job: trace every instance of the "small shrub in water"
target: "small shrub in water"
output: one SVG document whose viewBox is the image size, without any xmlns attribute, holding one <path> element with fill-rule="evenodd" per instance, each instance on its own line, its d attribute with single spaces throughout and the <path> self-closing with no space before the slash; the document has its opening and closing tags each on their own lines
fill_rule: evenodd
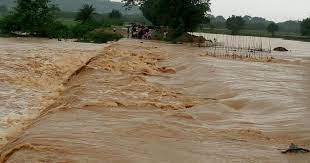
<svg viewBox="0 0 310 163">
<path fill-rule="evenodd" d="M 117 41 L 123 37 L 121 34 L 114 33 L 110 32 L 100 31 L 93 31 L 91 32 L 90 32 L 85 36 L 86 37 L 78 41 L 85 42 L 102 43 L 106 43 L 110 41 Z"/>
</svg>

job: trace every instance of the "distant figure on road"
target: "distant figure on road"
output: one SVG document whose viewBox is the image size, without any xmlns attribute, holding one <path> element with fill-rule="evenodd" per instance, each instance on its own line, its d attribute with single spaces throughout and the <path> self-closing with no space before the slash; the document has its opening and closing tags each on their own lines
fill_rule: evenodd
<svg viewBox="0 0 310 163">
<path fill-rule="evenodd" d="M 214 45 L 217 45 L 217 40 L 218 39 L 214 38 Z"/>
<path fill-rule="evenodd" d="M 166 31 L 164 31 L 164 39 L 166 39 L 168 35 L 168 32 Z"/>
<path fill-rule="evenodd" d="M 127 26 L 127 37 L 130 38 L 130 26 Z"/>
</svg>

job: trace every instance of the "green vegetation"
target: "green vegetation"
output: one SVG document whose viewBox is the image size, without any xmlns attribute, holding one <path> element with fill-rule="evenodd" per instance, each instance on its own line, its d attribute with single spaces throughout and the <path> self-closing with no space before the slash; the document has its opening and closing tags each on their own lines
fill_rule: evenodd
<svg viewBox="0 0 310 163">
<path fill-rule="evenodd" d="M 122 17 L 121 11 L 120 13 L 118 10 L 113 9 L 111 13 L 109 13 L 109 18 L 114 19 L 121 19 Z"/>
<path fill-rule="evenodd" d="M 84 23 L 88 21 L 92 21 L 93 20 L 93 16 L 95 11 L 95 9 L 92 5 L 84 4 L 82 8 L 79 11 L 75 19 L 77 21 L 82 21 L 80 22 Z"/>
<path fill-rule="evenodd" d="M 206 14 L 210 9 L 210 5 L 209 0 L 193 0 L 189 1 L 177 0 L 145 0 L 143 1 L 139 1 L 141 5 L 141 9 L 143 14 L 153 25 L 158 26 L 165 26 L 172 29 L 170 35 L 175 38 L 181 35 L 185 32 L 191 31 L 195 30 L 198 26 L 206 20 Z M 129 1 L 127 3 L 131 4 Z"/>
<path fill-rule="evenodd" d="M 306 18 L 308 19 L 304 19 L 301 24 L 301 32 L 303 36 L 310 36 L 310 18 Z"/>
<path fill-rule="evenodd" d="M 78 41 L 85 42 L 101 43 L 105 43 L 109 41 L 116 41 L 122 38 L 123 36 L 120 34 L 110 32 L 106 31 L 93 31 L 88 33 L 84 36 L 86 37 L 79 38 L 81 39 Z"/>
<path fill-rule="evenodd" d="M 274 22 L 266 20 L 266 19 L 259 17 L 255 17 L 247 16 L 247 15 L 242 17 L 242 18 L 245 22 L 243 27 L 238 33 L 238 35 L 254 36 L 265 37 L 274 37 L 287 39 L 294 40 L 306 41 L 310 41 L 310 37 L 306 35 L 302 36 L 301 33 L 301 26 L 302 22 L 298 21 L 291 21 L 293 20 L 277 23 L 274 24 L 278 26 L 278 30 L 274 31 L 274 33 L 270 32 L 269 33 L 267 29 L 270 24 L 274 23 Z M 231 34 L 232 32 L 228 29 L 226 27 L 226 20 L 223 16 L 219 16 L 215 17 L 213 15 L 209 15 L 210 23 L 206 24 L 202 24 L 200 29 L 199 30 L 200 32 L 204 32 L 220 34 Z M 303 29 L 309 29 L 309 27 L 303 27 Z"/>
<path fill-rule="evenodd" d="M 11 33 L 18 32 L 23 33 L 27 33 L 34 36 L 39 36 L 44 37 L 48 36 L 52 32 L 48 32 L 60 28 L 60 23 L 56 21 L 54 14 L 57 10 L 57 9 L 54 5 L 50 5 L 50 0 L 31 1 L 25 0 L 17 0 L 17 4 L 12 13 L 11 13 L 4 17 L 1 21 L 1 32 Z"/>
<path fill-rule="evenodd" d="M 79 41 L 88 42 L 100 43 L 104 43 L 108 41 L 117 40 L 123 37 L 121 35 L 116 33 L 103 30 L 96 30 L 101 29 L 115 25 L 123 25 L 123 21 L 119 18 L 115 18 L 111 19 L 102 15 L 95 13 L 95 8 L 90 5 L 85 5 L 80 9 L 78 13 L 65 13 L 63 17 L 61 17 L 61 13 L 57 7 L 52 4 L 50 0 L 37 0 L 33 1 L 25 0 L 17 0 L 17 5 L 13 9 L 11 13 L 0 19 L 0 28 L 1 36 L 15 35 L 19 35 L 39 37 L 58 38 L 58 39 L 65 38 L 75 38 Z"/>
<path fill-rule="evenodd" d="M 209 0 L 193 0 L 184 2 L 184 0 L 123 0 L 131 10 L 125 10 L 122 3 L 102 0 L 88 0 L 85 6 L 85 0 L 16 0 L 15 4 L 13 0 L 0 0 L 0 36 L 21 35 L 55 38 L 75 38 L 79 40 L 89 40 L 90 36 L 89 33 L 99 28 L 108 28 L 112 29 L 117 26 L 121 26 L 132 23 L 151 25 L 162 27 L 161 30 L 155 32 L 153 36 L 159 36 L 163 37 L 163 33 L 168 32 L 168 40 L 174 40 L 185 32 L 198 30 L 204 32 L 227 34 L 234 34 L 269 37 L 273 36 L 288 39 L 293 39 L 306 41 L 310 40 L 310 31 L 309 18 L 302 21 L 289 21 L 278 23 L 274 23 L 263 18 L 259 17 L 243 16 L 244 17 L 232 16 L 227 20 L 222 16 L 215 17 L 211 15 L 206 16 L 209 10 L 210 6 Z M 54 4 L 58 4 L 57 8 Z M 139 7 L 143 13 L 141 14 Z M 92 6 L 96 6 L 96 9 Z"/>
<path fill-rule="evenodd" d="M 301 28 L 301 21 L 293 21 L 291 20 L 283 22 L 277 23 L 278 29 L 274 26 L 270 29 L 270 33 L 266 32 L 267 27 L 273 22 L 260 17 L 253 17 L 246 15 L 242 17 L 238 16 L 233 16 L 227 20 L 222 16 L 218 16 L 208 15 L 208 19 L 198 19 L 201 24 L 199 29 L 196 29 L 196 31 L 201 32 L 205 32 L 221 34 L 235 34 L 252 36 L 256 36 L 273 37 L 277 37 L 287 39 L 299 40 L 304 41 L 309 41 L 310 37 L 306 35 L 309 28 L 309 26 L 304 23 L 302 29 Z M 178 0 L 170 0 L 166 1 L 156 0 L 123 0 L 127 6 L 131 7 L 134 6 L 140 6 L 144 16 L 155 26 L 166 26 L 174 28 L 181 28 L 186 29 L 182 25 L 175 26 L 171 26 L 165 22 L 169 22 L 172 24 L 176 21 L 183 21 L 180 17 L 175 18 L 181 11 L 173 9 L 179 9 L 190 12 L 184 12 L 184 14 L 190 15 L 192 14 L 190 10 L 186 10 L 188 6 L 181 8 L 178 5 L 184 1 Z M 194 4 L 201 3 L 209 2 L 210 1 L 193 1 Z M 190 31 L 195 28 L 191 28 L 186 31 Z M 171 18 L 169 13 L 173 13 Z M 302 31 L 304 36 L 301 36 L 301 32 Z M 183 23 L 187 23 L 185 20 Z"/>
<path fill-rule="evenodd" d="M 272 34 L 272 36 L 275 36 L 275 32 L 279 30 L 279 26 L 275 23 L 273 22 L 269 24 L 266 30 Z"/>
<path fill-rule="evenodd" d="M 273 22 L 260 17 L 252 17 L 247 15 L 242 17 L 245 22 L 244 27 L 244 29 L 250 30 L 254 30 L 261 31 L 266 30 L 266 29 L 270 23 L 271 24 Z M 276 23 L 279 27 L 279 32 L 299 33 L 300 31 L 300 22 L 298 21 L 286 21 L 284 22 Z M 209 15 L 210 23 L 208 24 L 204 24 L 204 27 L 209 28 L 221 29 L 225 29 L 226 27 L 226 20 L 223 16 L 219 16 L 215 17 L 213 15 Z"/>
<path fill-rule="evenodd" d="M 101 24 L 95 21 L 86 21 L 84 22 L 80 22 L 76 24 L 76 25 L 71 28 L 72 32 L 72 34 L 73 38 L 77 38 L 82 39 L 87 35 L 87 33 L 92 31 L 98 28 L 100 28 Z"/>
<path fill-rule="evenodd" d="M 233 35 L 237 35 L 241 29 L 243 29 L 245 22 L 241 16 L 237 16 L 233 15 L 234 16 L 229 17 L 226 22 L 226 28 L 230 30 L 231 30 L 231 34 Z"/>
<path fill-rule="evenodd" d="M 95 30 L 97 29 L 110 27 L 113 25 L 121 25 L 124 23 L 119 19 L 121 18 L 106 19 L 103 17 L 99 16 L 95 14 L 95 10 L 96 10 L 93 6 L 85 4 L 79 11 L 75 19 L 75 20 L 80 22 L 76 24 L 76 25 L 72 27 L 72 35 L 74 38 L 78 38 L 78 41 L 85 42 L 101 43 L 105 43 L 109 41 L 119 40 L 122 36 L 123 35 L 119 34 L 103 30 Z M 96 20 L 101 18 L 103 20 L 99 21 L 98 20 Z M 119 11 L 114 11 L 117 12 Z"/>
</svg>

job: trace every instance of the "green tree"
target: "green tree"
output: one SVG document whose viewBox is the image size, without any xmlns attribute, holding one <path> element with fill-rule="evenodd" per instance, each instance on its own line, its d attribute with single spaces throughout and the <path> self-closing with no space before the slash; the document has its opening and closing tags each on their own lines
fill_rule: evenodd
<svg viewBox="0 0 310 163">
<path fill-rule="evenodd" d="M 205 23 L 206 25 L 207 23 L 209 27 L 212 28 L 222 29 L 225 28 L 226 19 L 222 16 L 218 16 L 216 17 L 212 15 L 209 15 L 210 22 Z"/>
<path fill-rule="evenodd" d="M 158 26 L 162 25 L 160 24 L 162 23 L 166 21 L 167 20 L 161 19 L 159 18 L 161 17 L 158 13 L 160 9 L 160 4 L 163 1 L 157 0 L 151 1 L 153 0 L 149 0 L 141 6 L 141 10 L 145 18 L 150 21 L 153 25 Z"/>
<path fill-rule="evenodd" d="M 58 9 L 55 5 L 51 5 L 49 0 L 17 0 L 16 2 L 17 4 L 13 11 L 3 19 L 1 24 L 2 31 L 9 32 L 7 33 L 18 32 L 24 32 L 37 36 L 47 36 L 48 31 L 55 21 L 56 20 L 55 13 Z"/>
<path fill-rule="evenodd" d="M 113 9 L 111 13 L 109 13 L 109 17 L 113 19 L 120 19 L 122 16 L 121 12 L 120 12 L 117 10 Z"/>
<path fill-rule="evenodd" d="M 89 21 L 91 21 L 93 18 L 94 12 L 95 14 L 95 9 L 92 5 L 84 4 L 82 8 L 79 11 L 75 19 L 77 21 L 81 21 L 83 23 Z"/>
<path fill-rule="evenodd" d="M 230 30 L 231 30 L 231 34 L 235 35 L 238 34 L 241 29 L 243 29 L 243 28 L 245 24 L 245 22 L 241 16 L 237 16 L 233 15 L 227 19 L 226 24 L 226 28 Z"/>
<path fill-rule="evenodd" d="M 126 3 L 131 4 L 134 2 L 140 3 L 142 12 L 145 17 L 155 25 L 162 26 L 166 26 L 170 27 L 175 30 L 179 34 L 190 31 L 192 31 L 207 19 L 207 12 L 210 11 L 210 5 L 209 0 L 193 0 L 189 1 L 181 0 L 155 0 L 133 1 L 128 0 Z"/>
<path fill-rule="evenodd" d="M 273 37 L 274 35 L 275 37 L 275 31 L 276 33 L 279 29 L 279 26 L 275 23 L 274 22 L 270 23 L 267 27 L 267 31 L 271 33 Z"/>
<path fill-rule="evenodd" d="M 306 18 L 308 19 L 305 19 L 302 21 L 300 26 L 301 30 L 301 34 L 305 36 L 310 36 L 310 18 Z"/>
<path fill-rule="evenodd" d="M 276 24 L 279 26 L 279 30 L 283 32 L 290 32 L 299 33 L 301 31 L 300 27 L 301 21 L 296 21 L 288 20 L 290 21 L 281 22 Z"/>
</svg>

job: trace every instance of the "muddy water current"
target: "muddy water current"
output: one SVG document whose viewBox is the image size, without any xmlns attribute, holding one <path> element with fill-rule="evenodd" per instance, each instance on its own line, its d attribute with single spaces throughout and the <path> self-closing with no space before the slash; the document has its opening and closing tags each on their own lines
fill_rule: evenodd
<svg viewBox="0 0 310 163">
<path fill-rule="evenodd" d="M 310 162 L 310 154 L 281 154 L 281 150 L 285 149 L 291 142 L 310 149 L 310 67 L 309 63 L 310 52 L 296 56 L 301 62 L 291 61 L 294 55 L 285 53 L 282 60 L 275 62 L 257 62 L 227 59 L 205 56 L 206 49 L 182 45 L 174 45 L 145 41 L 125 40 L 109 45 L 98 45 L 46 40 L 28 40 L 0 39 L 0 99 L 1 103 L 0 124 L 1 142 L 3 146 L 0 150 L 0 162 L 161 162 L 285 162 Z"/>
<path fill-rule="evenodd" d="M 53 103 L 55 98 L 59 96 L 59 92 L 63 89 L 62 83 L 75 71 L 92 57 L 96 56 L 96 51 L 103 47 L 93 45 L 90 49 L 87 44 L 80 44 L 69 42 L 62 42 L 40 39 L 18 38 L 20 39 L 10 39 L 0 38 L 0 100 L 1 104 L 0 109 L 0 144 L 4 144 L 7 140 L 8 134 L 13 134 L 22 127 L 25 122 L 34 118 L 44 109 Z"/>
</svg>

